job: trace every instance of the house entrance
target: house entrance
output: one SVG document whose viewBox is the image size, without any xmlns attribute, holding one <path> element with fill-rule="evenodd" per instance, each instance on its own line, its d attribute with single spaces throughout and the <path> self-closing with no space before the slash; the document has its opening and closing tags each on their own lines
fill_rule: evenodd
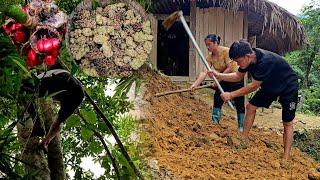
<svg viewBox="0 0 320 180">
<path fill-rule="evenodd" d="M 164 21 L 160 20 L 158 22 L 158 29 L 157 52 L 157 68 L 165 74 L 171 76 L 189 76 L 189 38 L 184 29 L 182 23 L 178 22 L 176 23 L 167 31 L 164 29 L 161 23 Z"/>
</svg>

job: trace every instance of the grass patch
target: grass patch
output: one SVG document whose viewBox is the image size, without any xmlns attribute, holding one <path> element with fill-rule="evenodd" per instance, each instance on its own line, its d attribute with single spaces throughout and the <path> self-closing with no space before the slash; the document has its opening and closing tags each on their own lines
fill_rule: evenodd
<svg viewBox="0 0 320 180">
<path fill-rule="evenodd" d="M 301 151 L 306 153 L 316 160 L 318 162 L 320 162 L 320 129 L 315 129 L 317 130 L 312 130 L 300 132 L 295 132 L 294 137 L 294 145 L 300 149 Z"/>
</svg>

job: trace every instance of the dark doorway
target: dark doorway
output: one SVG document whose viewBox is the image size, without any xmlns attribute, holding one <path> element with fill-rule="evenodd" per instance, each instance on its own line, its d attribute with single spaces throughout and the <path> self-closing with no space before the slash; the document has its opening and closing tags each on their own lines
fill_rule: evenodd
<svg viewBox="0 0 320 180">
<path fill-rule="evenodd" d="M 157 68 L 165 74 L 171 76 L 189 76 L 189 38 L 184 29 L 182 24 L 180 22 L 176 22 L 167 32 L 161 24 L 164 21 L 158 21 L 158 29 L 157 52 Z"/>
</svg>

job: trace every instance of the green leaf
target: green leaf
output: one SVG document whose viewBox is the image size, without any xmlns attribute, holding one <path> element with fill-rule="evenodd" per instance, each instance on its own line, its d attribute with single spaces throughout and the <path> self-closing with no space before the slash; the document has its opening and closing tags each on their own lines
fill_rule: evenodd
<svg viewBox="0 0 320 180">
<path fill-rule="evenodd" d="M 110 171 L 111 165 L 110 167 L 111 162 L 110 158 L 106 156 L 104 156 L 102 162 L 101 166 L 105 168 L 106 172 L 109 173 Z"/>
<path fill-rule="evenodd" d="M 32 77 L 30 73 L 26 67 L 19 62 L 19 60 L 18 60 L 14 57 L 11 56 L 10 58 L 11 58 L 13 62 L 14 62 L 25 72 L 28 77 Z"/>
<path fill-rule="evenodd" d="M 81 135 L 85 140 L 89 140 L 93 135 L 93 131 L 92 131 L 89 129 L 85 127 L 82 127 L 81 130 Z"/>
<path fill-rule="evenodd" d="M 94 111 L 80 110 L 80 112 L 88 123 L 90 124 L 94 124 L 98 121 L 97 118 L 96 113 Z"/>
<path fill-rule="evenodd" d="M 99 142 L 94 141 L 90 143 L 88 147 L 89 150 L 93 153 L 99 154 L 100 153 L 104 150 L 103 149 L 100 144 Z"/>
<path fill-rule="evenodd" d="M 99 122 L 98 124 L 98 128 L 101 132 L 106 133 L 104 132 L 108 131 L 108 129 L 105 123 L 106 122 Z"/>
<path fill-rule="evenodd" d="M 79 127 L 81 125 L 80 118 L 76 115 L 72 115 L 67 119 L 66 124 L 66 128 L 69 129 L 72 127 Z"/>
<path fill-rule="evenodd" d="M 67 90 L 62 90 L 60 91 L 59 91 L 49 94 L 43 98 L 52 98 L 52 97 L 57 95 L 58 94 L 62 93 L 63 92 Z"/>
<path fill-rule="evenodd" d="M 94 9 L 95 10 L 98 6 L 99 8 L 99 4 L 97 0 L 92 0 L 92 9 Z"/>
</svg>

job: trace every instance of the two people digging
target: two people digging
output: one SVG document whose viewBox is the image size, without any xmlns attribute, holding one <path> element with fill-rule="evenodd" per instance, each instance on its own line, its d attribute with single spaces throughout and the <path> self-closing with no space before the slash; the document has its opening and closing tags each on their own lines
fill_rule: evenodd
<svg viewBox="0 0 320 180">
<path fill-rule="evenodd" d="M 209 55 L 207 55 L 206 59 L 210 66 L 214 68 L 217 71 L 221 73 L 229 73 L 236 72 L 238 69 L 237 63 L 233 61 L 229 58 L 229 48 L 220 45 L 221 38 L 214 34 L 209 34 L 204 40 L 204 41 L 209 52 Z M 224 101 L 221 97 L 221 92 L 217 89 L 214 94 L 214 102 L 212 112 L 212 121 L 219 124 L 221 116 L 221 109 Z M 244 102 L 244 96 L 235 97 L 234 100 L 237 112 L 238 129 L 242 132 L 243 131 L 245 111 Z M 232 91 L 240 89 L 245 85 L 243 80 L 236 82 L 229 82 L 223 80 L 219 82 L 224 91 Z M 196 81 L 192 84 L 190 88 L 192 91 L 204 81 L 207 75 L 208 70 L 204 67 L 202 72 L 199 75 Z"/>
<path fill-rule="evenodd" d="M 249 136 L 249 132 L 253 124 L 255 117 L 257 108 L 262 107 L 268 108 L 273 101 L 278 101 L 282 107 L 282 120 L 284 129 L 283 140 L 284 148 L 283 159 L 288 160 L 290 156 L 290 152 L 293 140 L 293 118 L 294 120 L 298 99 L 298 85 L 297 76 L 285 59 L 279 55 L 269 51 L 258 48 L 252 48 L 250 44 L 244 40 L 236 41 L 230 46 L 228 54 L 230 59 L 239 66 L 238 70 L 226 72 L 218 68 L 207 73 L 211 79 L 214 75 L 222 84 L 225 82 L 233 83 L 240 82 L 242 83 L 246 72 L 250 73 L 252 77 L 252 82 L 245 86 L 240 87 L 236 89 L 231 89 L 225 88 L 226 93 L 218 93 L 223 101 L 241 98 L 245 95 L 258 90 L 246 106 L 246 112 L 244 118 L 243 130 L 242 135 L 244 140 L 247 141 Z M 198 79 L 191 87 L 191 89 L 197 86 L 205 77 L 205 71 L 200 74 Z M 213 121 L 216 122 L 214 116 L 217 112 L 216 101 L 213 110 Z M 239 131 L 242 131 L 239 119 L 239 111 L 237 106 Z M 206 40 L 206 44 L 210 52 L 210 42 Z M 220 45 L 215 40 L 215 46 Z M 215 58 L 217 62 L 220 58 Z M 207 58 L 208 62 L 212 59 Z M 213 51 L 212 54 L 216 54 Z"/>
</svg>

